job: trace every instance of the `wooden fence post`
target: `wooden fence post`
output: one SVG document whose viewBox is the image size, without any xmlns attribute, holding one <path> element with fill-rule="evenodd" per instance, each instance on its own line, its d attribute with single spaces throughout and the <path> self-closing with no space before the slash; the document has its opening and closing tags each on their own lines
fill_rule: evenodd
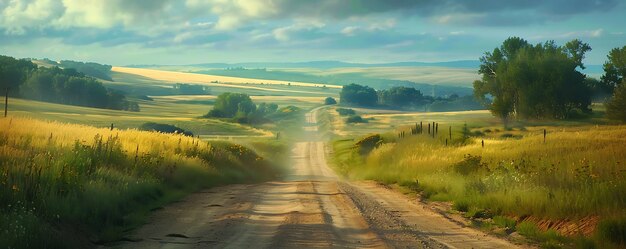
<svg viewBox="0 0 626 249">
<path fill-rule="evenodd" d="M 8 109 L 8 101 L 9 89 L 7 86 L 6 90 L 5 99 L 4 117 L 7 117 Z"/>
<path fill-rule="evenodd" d="M 544 138 L 543 142 L 545 145 L 546 141 L 546 138 L 547 132 L 545 128 L 543 131 L 543 138 Z"/>
<path fill-rule="evenodd" d="M 481 143 L 483 149 L 484 147 L 484 140 L 481 140 Z"/>
<path fill-rule="evenodd" d="M 452 140 L 452 133 L 451 124 L 449 127 L 449 138 L 451 142 Z"/>
</svg>

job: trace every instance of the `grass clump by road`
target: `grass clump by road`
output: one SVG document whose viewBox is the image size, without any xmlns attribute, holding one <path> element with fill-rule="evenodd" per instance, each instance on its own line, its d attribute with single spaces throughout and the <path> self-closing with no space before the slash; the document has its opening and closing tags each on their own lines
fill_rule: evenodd
<svg viewBox="0 0 626 249">
<path fill-rule="evenodd" d="M 544 144 L 542 129 L 529 128 L 519 132 L 520 138 L 485 137 L 478 139 L 469 138 L 463 143 L 458 142 L 460 135 L 456 133 L 447 147 L 444 141 L 448 134 L 432 137 L 427 134 L 407 136 L 399 139 L 396 133 L 380 135 L 383 141 L 365 155 L 360 155 L 356 140 L 349 139 L 337 140 L 333 144 L 335 156 L 334 161 L 338 171 L 353 179 L 369 179 L 387 183 L 396 183 L 420 191 L 423 198 L 436 201 L 452 201 L 456 209 L 465 212 L 472 217 L 489 220 L 496 216 L 512 217 L 518 222 L 529 220 L 538 221 L 542 232 L 552 229 L 567 236 L 602 237 L 612 238 L 613 244 L 624 246 L 623 238 L 624 224 L 623 220 L 626 215 L 626 183 L 624 167 L 626 159 L 626 126 L 580 126 L 551 128 Z M 576 225 L 578 220 L 580 227 L 568 230 L 554 223 Z M 546 243 L 565 243 L 558 240 L 546 239 Z M 555 221 L 550 224 L 540 221 Z"/>
<path fill-rule="evenodd" d="M 229 183 L 258 181 L 272 178 L 281 173 L 279 169 L 255 152 L 241 145 L 219 142 L 207 143 L 191 137 L 134 130 L 113 130 L 80 125 L 73 125 L 22 118 L 5 118 L 0 121 L 0 248 L 77 248 L 87 247 L 120 239 L 124 232 L 140 224 L 150 210 L 198 189 Z"/>
</svg>

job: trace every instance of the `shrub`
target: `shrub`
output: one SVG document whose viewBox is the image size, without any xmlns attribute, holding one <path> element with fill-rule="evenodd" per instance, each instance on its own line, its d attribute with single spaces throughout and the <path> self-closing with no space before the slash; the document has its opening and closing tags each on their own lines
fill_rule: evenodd
<svg viewBox="0 0 626 249">
<path fill-rule="evenodd" d="M 358 141 L 355 145 L 361 155 L 366 155 L 370 153 L 373 149 L 377 147 L 382 143 L 382 139 L 380 135 L 381 134 L 375 134 L 366 137 Z"/>
<path fill-rule="evenodd" d="M 222 111 L 214 109 L 210 110 L 204 117 L 221 118 L 225 117 L 225 116 Z"/>
<path fill-rule="evenodd" d="M 335 99 L 331 97 L 327 97 L 324 101 L 325 106 L 326 105 L 330 105 L 337 104 L 336 100 Z"/>
<path fill-rule="evenodd" d="M 357 115 L 352 115 L 346 119 L 346 123 L 367 123 L 367 120 L 363 119 L 361 116 Z"/>
<path fill-rule="evenodd" d="M 463 160 L 453 165 L 453 168 L 455 172 L 460 174 L 463 175 L 467 175 L 480 171 L 481 169 L 485 169 L 487 168 L 487 164 L 481 162 L 482 158 L 481 156 L 473 156 L 470 154 L 466 154 L 468 155 L 465 155 Z"/>
<path fill-rule="evenodd" d="M 599 223 L 596 231 L 597 235 L 600 239 L 614 243 L 619 245 L 626 246 L 626 217 L 621 219 L 611 219 L 605 220 Z"/>
<path fill-rule="evenodd" d="M 453 209 L 454 209 L 461 212 L 467 212 L 469 209 L 469 203 L 467 201 L 461 200 L 456 200 L 453 205 Z"/>
<path fill-rule="evenodd" d="M 173 125 L 163 124 L 151 122 L 147 122 L 139 126 L 139 130 L 150 131 L 155 131 L 165 133 L 171 133 L 182 134 L 186 136 L 193 136 L 193 133 L 189 131 L 185 131 L 184 129 L 177 127 Z"/>
<path fill-rule="evenodd" d="M 610 101 L 606 105 L 606 114 L 609 119 L 624 121 L 626 121 L 626 82 L 615 88 L 613 96 Z"/>
<path fill-rule="evenodd" d="M 355 115 L 356 113 L 353 109 L 345 108 L 337 108 L 336 110 L 339 115 L 344 116 Z"/>
</svg>

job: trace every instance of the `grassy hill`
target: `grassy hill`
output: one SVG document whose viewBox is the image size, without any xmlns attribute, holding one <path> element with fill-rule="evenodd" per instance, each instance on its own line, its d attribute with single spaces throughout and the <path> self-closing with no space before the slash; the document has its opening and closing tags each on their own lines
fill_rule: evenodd
<svg viewBox="0 0 626 249">
<path fill-rule="evenodd" d="M 83 248 L 120 239 L 124 231 L 141 224 L 150 210 L 198 189 L 227 183 L 260 181 L 273 178 L 281 169 L 252 150 L 240 145 L 221 142 L 208 143 L 191 137 L 133 130 L 121 130 L 43 121 L 25 118 L 5 118 L 0 121 L 0 202 L 10 204 L 0 207 L 0 248 Z"/>
</svg>

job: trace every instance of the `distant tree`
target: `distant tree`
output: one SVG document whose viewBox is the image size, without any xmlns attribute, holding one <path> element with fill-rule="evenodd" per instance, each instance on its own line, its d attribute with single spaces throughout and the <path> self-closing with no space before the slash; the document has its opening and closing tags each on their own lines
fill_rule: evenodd
<svg viewBox="0 0 626 249">
<path fill-rule="evenodd" d="M 30 61 L 26 60 L 18 60 L 12 57 L 4 56 L 0 56 L 0 91 L 3 95 L 5 93 L 6 89 L 10 89 L 10 94 L 14 96 L 18 95 L 20 85 L 25 81 L 28 74 L 32 71 L 37 69 L 37 66 Z"/>
<path fill-rule="evenodd" d="M 542 44 L 531 45 L 526 40 L 516 37 L 506 39 L 500 47 L 482 57 L 479 72 L 483 78 L 474 82 L 474 95 L 486 103 L 489 98 L 492 100 L 489 108 L 494 115 L 502 119 L 506 125 L 509 118 L 553 118 L 562 119 L 566 118 L 575 110 L 590 112 L 589 106 L 591 102 L 591 90 L 585 82 L 585 75 L 577 71 L 577 67 L 584 68 L 582 61 L 585 53 L 591 49 L 588 45 L 578 40 L 571 41 L 561 48 L 552 41 L 548 41 Z"/>
<path fill-rule="evenodd" d="M 327 97 L 326 99 L 325 97 L 324 104 L 326 105 L 330 105 L 337 104 L 336 100 L 335 99 L 331 97 Z"/>
<path fill-rule="evenodd" d="M 219 95 L 216 100 L 213 109 L 214 111 L 209 112 L 209 114 L 219 114 L 219 117 L 225 117 L 229 118 L 234 117 L 237 115 L 242 116 L 246 116 L 250 113 L 256 110 L 256 105 L 252 101 L 248 95 L 239 93 L 233 93 L 227 92 Z"/>
<path fill-rule="evenodd" d="M 607 61 L 603 64 L 604 74 L 601 78 L 602 83 L 608 87 L 612 90 L 622 83 L 624 78 L 626 78 L 626 45 L 621 48 L 615 48 L 611 50 L 607 57 Z"/>
<path fill-rule="evenodd" d="M 378 100 L 377 93 L 373 88 L 356 84 L 351 84 L 345 85 L 340 93 L 340 100 L 342 104 L 354 105 L 365 106 L 375 106 Z"/>
<path fill-rule="evenodd" d="M 608 118 L 611 119 L 623 121 L 626 121 L 626 79 L 622 79 L 622 83 L 618 85 L 614 92 L 612 97 L 609 102 L 606 103 L 606 113 Z"/>
<path fill-rule="evenodd" d="M 424 101 L 423 94 L 418 90 L 412 87 L 405 87 L 402 86 L 398 87 L 393 87 L 386 90 L 382 90 L 378 91 L 379 104 L 386 105 L 396 107 L 407 107 L 419 105 L 422 105 Z"/>
</svg>

